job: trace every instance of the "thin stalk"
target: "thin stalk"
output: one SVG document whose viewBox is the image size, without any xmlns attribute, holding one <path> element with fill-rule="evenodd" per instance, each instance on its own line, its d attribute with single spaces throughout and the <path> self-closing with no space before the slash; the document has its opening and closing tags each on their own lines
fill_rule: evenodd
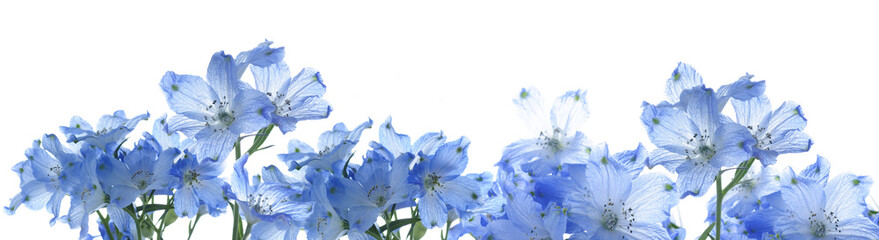
<svg viewBox="0 0 879 240">
<path fill-rule="evenodd" d="M 100 211 L 98 211 L 100 210 L 96 211 L 105 229 L 105 231 L 107 234 L 109 240 L 114 240 L 113 235 L 110 228 L 109 227 L 109 223 L 108 218 L 106 218 L 102 215 Z"/>
<path fill-rule="evenodd" d="M 195 219 L 193 223 L 192 221 L 188 229 L 188 235 L 187 240 L 190 240 L 196 226 L 201 216 L 202 215 L 197 214 L 196 218 Z"/>
<path fill-rule="evenodd" d="M 716 221 L 715 228 L 715 239 L 720 239 L 721 233 L 721 229 L 722 221 L 721 219 L 722 215 L 721 208 L 721 204 L 723 200 L 722 183 L 722 179 L 721 175 L 723 171 L 720 171 L 716 178 L 717 197 L 716 206 L 716 210 L 715 214 L 716 216 L 715 223 Z"/>
<path fill-rule="evenodd" d="M 243 236 L 242 239 L 247 239 L 247 238 L 251 232 L 251 231 L 253 224 L 249 223 L 247 225 Z"/>
</svg>

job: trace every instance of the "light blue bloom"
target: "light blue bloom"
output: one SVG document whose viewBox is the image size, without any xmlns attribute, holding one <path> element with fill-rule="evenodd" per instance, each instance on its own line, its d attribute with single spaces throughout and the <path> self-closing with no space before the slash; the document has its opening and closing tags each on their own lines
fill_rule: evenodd
<svg viewBox="0 0 879 240">
<path fill-rule="evenodd" d="M 570 221 L 579 225 L 586 232 L 579 232 L 574 235 L 574 239 L 669 239 L 669 235 L 661 223 L 669 218 L 669 211 L 671 207 L 677 204 L 677 192 L 674 183 L 668 178 L 657 173 L 652 173 L 641 175 L 634 179 L 621 165 L 613 161 L 592 161 L 584 165 L 583 171 L 577 171 L 571 170 L 571 178 L 576 182 L 586 183 L 585 191 L 571 192 L 566 201 L 569 206 L 568 217 Z"/>
<path fill-rule="evenodd" d="M 60 129 L 67 137 L 67 142 L 78 143 L 82 142 L 86 146 L 94 146 L 102 149 L 107 152 L 113 151 L 121 142 L 137 125 L 142 120 L 147 120 L 149 117 L 149 113 L 138 115 L 128 120 L 123 110 L 119 110 L 110 115 L 105 115 L 100 118 L 95 129 L 87 122 L 77 115 L 72 118 L 68 127 L 61 126 Z"/>
<path fill-rule="evenodd" d="M 266 95 L 274 103 L 275 109 L 271 114 L 271 121 L 280 128 L 283 133 L 292 132 L 295 128 L 295 124 L 300 121 L 327 118 L 332 109 L 327 101 L 321 98 L 326 90 L 323 80 L 319 72 L 314 69 L 308 68 L 302 69 L 300 73 L 291 78 L 291 73 L 285 62 L 281 61 L 265 67 L 254 66 L 250 68 L 254 76 L 256 89 Z"/>
<path fill-rule="evenodd" d="M 67 215 L 61 218 L 68 223 L 71 229 L 80 228 L 80 239 L 88 237 L 89 215 L 98 209 L 104 207 L 108 201 L 96 174 L 97 161 L 106 161 L 106 159 L 111 157 L 95 149 L 89 148 L 82 150 L 83 160 L 75 164 L 70 168 L 64 170 L 59 177 L 62 186 L 70 197 L 70 207 Z"/>
<path fill-rule="evenodd" d="M 223 169 L 220 162 L 211 161 L 206 159 L 202 161 L 198 161 L 195 156 L 185 152 L 184 157 L 178 160 L 171 169 L 171 174 L 176 178 L 177 184 L 174 194 L 174 207 L 175 211 L 179 216 L 188 217 L 195 217 L 199 212 L 200 205 L 205 205 L 210 209 L 225 209 L 228 203 L 224 200 L 223 181 L 217 177 L 222 173 Z"/>
<path fill-rule="evenodd" d="M 328 174 L 324 172 L 320 172 L 310 171 L 307 177 L 311 185 L 308 194 L 314 203 L 314 211 L 307 220 L 305 227 L 309 240 L 320 239 L 338 239 L 345 233 L 346 227 L 344 222 L 341 218 L 339 213 L 333 208 L 327 196 L 328 190 L 326 184 Z"/>
<path fill-rule="evenodd" d="M 346 218 L 352 231 L 364 232 L 370 228 L 382 212 L 395 210 L 394 206 L 412 200 L 418 189 L 416 185 L 406 182 L 409 175 L 409 164 L 414 157 L 410 154 L 403 154 L 390 160 L 391 155 L 378 153 L 384 150 L 381 146 L 372 141 L 371 145 L 374 149 L 366 153 L 363 164 L 358 168 L 352 179 L 343 178 L 335 176 L 330 178 L 329 186 L 331 190 L 329 196 L 333 205 L 339 208 L 348 209 L 348 214 Z"/>
<path fill-rule="evenodd" d="M 866 209 L 865 200 L 872 182 L 871 178 L 849 174 L 842 174 L 829 181 L 826 186 L 822 186 L 816 182 L 805 178 L 799 178 L 795 184 L 785 185 L 779 194 L 770 195 L 769 203 L 783 215 L 775 221 L 775 232 L 783 239 L 879 239 L 879 226 L 871 222 L 864 214 Z"/>
<path fill-rule="evenodd" d="M 506 205 L 504 205 L 504 209 L 507 219 L 501 219 L 490 222 L 487 227 L 490 232 L 486 239 L 544 239 L 561 240 L 565 231 L 565 224 L 567 217 L 563 208 L 557 206 L 553 203 L 545 208 L 543 208 L 526 193 L 515 189 L 513 193 L 508 193 L 511 197 Z"/>
<path fill-rule="evenodd" d="M 293 199 L 296 195 L 302 193 L 301 189 L 295 189 L 288 187 L 291 185 L 277 182 L 283 179 L 272 178 L 273 181 L 255 181 L 251 184 L 249 175 L 244 165 L 248 162 L 249 154 L 246 153 L 234 163 L 231 185 L 232 198 L 237 201 L 248 224 L 255 224 L 254 228 L 260 232 L 254 232 L 254 236 L 262 237 L 261 240 L 271 236 L 277 237 L 294 238 L 300 228 L 295 226 L 286 228 L 282 226 L 289 226 L 306 221 L 314 206 L 311 202 L 303 202 Z"/>
<path fill-rule="evenodd" d="M 379 129 L 379 137 L 381 145 L 385 147 L 395 157 L 405 153 L 416 155 L 419 151 L 429 155 L 433 155 L 437 148 L 446 141 L 446 136 L 441 132 L 432 132 L 426 133 L 420 137 L 413 143 L 408 135 L 397 133 L 391 123 L 391 117 L 389 116 Z"/>
<path fill-rule="evenodd" d="M 646 164 L 650 167 L 662 165 L 668 170 L 678 173 L 677 183 L 682 192 L 681 198 L 691 195 L 700 196 L 704 194 L 711 185 L 721 167 L 727 167 L 734 166 L 749 159 L 751 154 L 745 149 L 753 144 L 753 138 L 746 128 L 732 122 L 726 117 L 721 115 L 717 107 L 717 99 L 712 89 L 699 88 L 684 91 L 681 96 L 689 99 L 685 106 L 686 112 L 670 106 L 655 106 L 645 103 L 641 119 L 651 141 L 658 148 L 650 153 Z"/>
<path fill-rule="evenodd" d="M 771 106 L 768 99 L 764 94 L 746 101 L 736 100 L 732 100 L 732 104 L 736 112 L 737 120 L 739 124 L 746 126 L 755 139 L 755 143 L 752 150 L 753 156 L 758 158 L 764 166 L 774 164 L 778 155 L 785 153 L 795 153 L 808 151 L 812 145 L 812 141 L 810 137 L 802 131 L 806 124 L 806 120 L 803 116 L 803 112 L 801 108 L 798 104 L 791 102 L 784 102 L 776 111 L 771 111 Z"/>
<path fill-rule="evenodd" d="M 536 176 L 543 175 L 557 171 L 561 164 L 568 163 L 582 163 L 586 158 L 586 136 L 581 132 L 576 130 L 583 125 L 589 114 L 587 107 L 584 90 L 570 91 L 561 96 L 555 101 L 549 114 L 545 112 L 538 92 L 534 89 L 523 89 L 514 101 L 519 107 L 521 114 L 529 124 L 539 132 L 539 138 L 521 140 L 509 145 L 505 149 L 499 166 L 506 171 L 514 171 L 515 166 L 520 166 L 522 170 Z M 549 121 L 545 118 L 549 115 Z"/>
<path fill-rule="evenodd" d="M 60 206 L 63 199 L 68 193 L 62 182 L 67 181 L 61 177 L 66 170 L 72 168 L 82 161 L 81 157 L 77 154 L 72 154 L 70 150 L 63 146 L 55 135 L 49 134 L 43 136 L 41 140 L 35 140 L 31 148 L 27 149 L 25 153 L 27 160 L 15 165 L 14 171 L 19 174 L 21 192 L 14 197 L 5 211 L 9 214 L 14 213 L 20 205 L 24 204 L 30 208 L 36 210 L 44 207 L 54 216 L 50 221 L 50 225 L 54 225 L 60 214 Z"/>
<path fill-rule="evenodd" d="M 645 166 L 648 155 L 647 151 L 640 142 L 635 150 L 629 150 L 610 155 L 608 148 L 606 143 L 600 143 L 591 148 L 587 149 L 587 151 L 590 155 L 589 159 L 603 163 L 609 161 L 617 162 L 621 166 L 634 177 L 638 176 Z"/>
<path fill-rule="evenodd" d="M 160 152 L 155 149 L 148 141 L 140 141 L 133 150 L 127 153 L 122 160 L 110 157 L 101 159 L 97 166 L 98 176 L 110 198 L 110 203 L 114 204 L 119 207 L 125 207 L 129 205 L 142 194 L 152 191 L 165 192 L 177 183 L 177 179 L 171 175 L 170 170 L 175 159 L 180 154 L 179 150 L 173 148 Z"/>
<path fill-rule="evenodd" d="M 480 194 L 479 184 L 467 177 L 459 177 L 466 167 L 468 161 L 467 152 L 470 142 L 466 137 L 462 137 L 455 141 L 445 143 L 438 148 L 434 155 L 427 155 L 419 152 L 419 160 L 413 168 L 409 177 L 409 181 L 422 187 L 418 205 L 418 210 L 424 226 L 430 228 L 446 224 L 448 204 L 454 209 L 462 211 L 474 207 L 478 204 Z"/>
<path fill-rule="evenodd" d="M 780 190 L 781 186 L 780 181 L 774 179 L 777 173 L 768 167 L 758 166 L 752 166 L 745 175 L 724 197 L 722 204 L 722 208 L 726 216 L 740 219 L 746 217 L 751 213 L 759 208 L 762 201 L 765 201 L 764 197 Z M 708 221 L 712 222 L 716 219 L 714 213 L 716 210 L 716 196 L 708 203 L 709 215 Z"/>
<path fill-rule="evenodd" d="M 319 137 L 318 148 L 317 152 L 307 144 L 293 138 L 288 145 L 288 153 L 278 155 L 280 159 L 288 165 L 290 170 L 302 168 L 304 166 L 327 170 L 333 172 L 340 170 L 342 166 L 338 166 L 339 170 L 334 168 L 334 164 L 338 165 L 351 157 L 351 152 L 354 147 L 359 141 L 362 131 L 371 127 L 373 122 L 369 119 L 352 130 L 348 130 L 344 123 L 337 123 L 332 130 L 322 133 Z"/>
<path fill-rule="evenodd" d="M 168 133 L 179 131 L 187 136 L 196 140 L 195 152 L 197 156 L 214 159 L 218 161 L 225 159 L 240 135 L 254 132 L 270 124 L 271 114 L 276 108 L 265 94 L 248 87 L 240 79 L 244 69 L 253 61 L 259 62 L 272 57 L 257 58 L 245 53 L 239 54 L 239 58 L 235 59 L 221 51 L 214 54 L 208 67 L 207 83 L 198 76 L 188 75 L 179 75 L 170 71 L 165 74 L 160 84 L 170 108 L 178 114 L 167 120 Z M 282 52 L 282 49 L 266 50 L 268 46 L 264 43 L 250 52 L 263 52 L 269 53 Z M 247 59 L 241 58 L 248 55 Z"/>
</svg>

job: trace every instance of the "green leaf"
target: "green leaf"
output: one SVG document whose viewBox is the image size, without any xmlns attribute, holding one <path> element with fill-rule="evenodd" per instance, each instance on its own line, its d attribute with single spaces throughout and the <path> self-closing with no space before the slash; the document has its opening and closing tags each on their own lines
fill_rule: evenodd
<svg viewBox="0 0 879 240">
<path fill-rule="evenodd" d="M 146 204 L 146 205 L 138 207 L 137 206 L 137 211 L 143 211 L 143 213 L 149 213 L 154 211 L 163 210 L 173 209 L 173 205 L 159 204 Z"/>
<path fill-rule="evenodd" d="M 164 226 L 166 227 L 175 222 L 178 218 L 178 217 L 173 209 L 167 209 L 164 217 Z"/>
<path fill-rule="evenodd" d="M 255 135 L 253 143 L 247 152 L 252 155 L 255 152 L 261 150 L 260 146 L 261 147 L 268 137 L 274 126 L 274 124 L 270 124 L 270 125 L 264 128 L 260 129 L 256 135 Z"/>
<path fill-rule="evenodd" d="M 426 233 L 427 229 L 423 225 L 423 224 L 418 223 L 420 224 L 413 224 L 412 226 L 414 230 L 413 231 L 413 238 L 416 240 L 420 240 Z"/>
<path fill-rule="evenodd" d="M 378 240 L 382 240 L 382 238 L 377 228 L 376 229 L 374 225 L 372 227 L 365 232 L 367 234 Z"/>
<path fill-rule="evenodd" d="M 393 221 L 380 228 L 380 232 L 383 232 L 388 231 L 388 226 L 390 226 L 390 231 L 394 231 L 404 226 L 411 224 L 420 222 L 422 220 L 419 218 L 408 218 L 404 219 L 401 219 Z"/>
</svg>

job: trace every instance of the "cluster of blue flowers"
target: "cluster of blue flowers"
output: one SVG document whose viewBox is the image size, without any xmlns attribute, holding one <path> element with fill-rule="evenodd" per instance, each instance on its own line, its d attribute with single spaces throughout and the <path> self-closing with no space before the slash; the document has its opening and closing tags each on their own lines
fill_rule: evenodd
<svg viewBox="0 0 879 240">
<path fill-rule="evenodd" d="M 167 72 L 159 84 L 174 115 L 155 119 L 152 130 L 134 141 L 129 135 L 149 114 L 128 118 L 122 110 L 101 118 L 95 128 L 76 115 L 61 130 L 67 141 L 48 133 L 24 152 L 27 158 L 12 168 L 19 177 L 21 192 L 12 198 L 6 211 L 13 214 L 22 204 L 33 210 L 45 208 L 53 215 L 50 225 L 59 220 L 80 231 L 79 239 L 164 239 L 163 231 L 180 217 L 189 218 L 189 238 L 202 215 L 218 216 L 231 210 L 233 219 L 232 239 L 295 239 L 303 229 L 310 239 L 405 239 L 420 239 L 428 229 L 439 228 L 442 240 L 466 236 L 482 239 L 684 239 L 687 232 L 670 218 L 670 211 L 682 198 L 704 196 L 716 182 L 716 194 L 709 207 L 709 227 L 699 237 L 704 239 L 879 239 L 879 213 L 865 204 L 872 181 L 870 177 L 844 174 L 829 179 L 829 162 L 822 158 L 797 174 L 791 168 L 777 169 L 772 166 L 780 154 L 808 151 L 813 141 L 803 131 L 807 123 L 800 105 L 786 101 L 774 111 L 764 93 L 766 83 L 751 81 L 752 74 L 715 90 L 705 87 L 699 74 L 691 66 L 681 63 L 673 72 L 665 89 L 669 99 L 658 104 L 644 103 L 641 120 L 655 149 L 649 152 L 644 146 L 611 154 L 606 143 L 592 144 L 579 129 L 589 115 L 584 90 L 570 91 L 556 99 L 548 110 L 536 89 L 523 89 L 514 100 L 536 137 L 517 141 L 505 147 L 496 175 L 489 172 L 465 174 L 470 141 L 464 136 L 451 141 L 441 132 L 424 133 L 415 140 L 395 130 L 390 117 L 378 126 L 379 140 L 368 142 L 369 150 L 356 159 L 353 151 L 363 132 L 374 127 L 371 118 L 351 129 L 341 122 L 319 136 L 316 148 L 293 138 L 286 153 L 276 156 L 284 166 L 267 165 L 257 174 L 250 174 L 244 165 L 257 154 L 275 126 L 284 134 L 295 130 L 298 121 L 327 118 L 333 108 L 322 97 L 326 89 L 319 71 L 307 67 L 293 76 L 284 61 L 284 48 L 273 48 L 268 41 L 234 57 L 221 51 L 212 55 L 206 78 Z M 230 179 L 221 178 L 227 156 L 235 155 Z M 643 171 L 658 165 L 677 174 L 676 181 L 657 171 Z M 92 214 L 97 215 L 98 235 L 88 232 Z M 735 120 L 720 113 L 731 102 L 736 114 Z M 254 76 L 254 86 L 240 80 L 248 68 Z M 725 187 L 721 185 L 723 172 L 735 172 Z M 69 198 L 69 210 L 63 215 L 60 203 Z M 242 140 L 253 141 L 247 149 L 242 146 Z"/>
</svg>

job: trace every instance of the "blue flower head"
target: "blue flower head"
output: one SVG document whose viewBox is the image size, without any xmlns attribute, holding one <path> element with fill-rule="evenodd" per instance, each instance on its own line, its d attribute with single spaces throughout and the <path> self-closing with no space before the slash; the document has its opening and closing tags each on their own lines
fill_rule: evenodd
<svg viewBox="0 0 879 240">
<path fill-rule="evenodd" d="M 310 171 L 307 176 L 311 185 L 309 192 L 310 198 L 314 203 L 314 210 L 306 222 L 305 228 L 309 239 L 339 239 L 345 232 L 347 224 L 341 219 L 340 215 L 332 205 L 327 196 L 328 190 L 326 184 L 328 176 L 327 172 L 322 172 Z"/>
<path fill-rule="evenodd" d="M 249 175 L 244 166 L 249 158 L 249 154 L 245 154 L 235 162 L 231 185 L 231 198 L 236 200 L 244 212 L 242 213 L 250 224 L 257 224 L 253 227 L 259 232 L 253 233 L 257 236 L 295 236 L 300 228 L 291 225 L 304 222 L 312 212 L 313 206 L 311 202 L 296 201 L 293 197 L 302 193 L 302 189 L 293 189 L 282 176 L 276 176 L 281 172 L 273 172 L 271 181 L 255 181 L 251 184 Z"/>
<path fill-rule="evenodd" d="M 510 198 L 504 208 L 505 215 L 507 219 L 501 219 L 490 222 L 487 226 L 489 233 L 486 239 L 542 239 L 561 240 L 565 231 L 565 224 L 567 217 L 564 209 L 558 206 L 553 203 L 543 209 L 530 195 L 521 191 L 516 190 L 509 194 Z"/>
<path fill-rule="evenodd" d="M 198 161 L 196 156 L 184 151 L 184 156 L 175 163 L 171 169 L 171 175 L 175 177 L 177 184 L 174 194 L 174 207 L 175 211 L 179 216 L 190 217 L 195 217 L 199 212 L 200 206 L 204 205 L 210 209 L 225 209 L 227 205 L 222 187 L 224 183 L 218 176 L 222 173 L 223 169 L 220 163 L 208 160 Z"/>
<path fill-rule="evenodd" d="M 104 207 L 108 201 L 105 193 L 97 177 L 96 172 L 97 162 L 106 160 L 109 156 L 94 148 L 84 148 L 81 152 L 83 157 L 81 162 L 76 163 L 71 167 L 62 171 L 60 177 L 62 186 L 70 197 L 70 207 L 67 215 L 61 218 L 68 223 L 71 229 L 80 228 L 80 238 L 88 237 L 89 215 L 98 209 Z"/>
<path fill-rule="evenodd" d="M 13 214 L 22 203 L 35 210 L 45 207 L 54 217 L 49 221 L 52 226 L 59 218 L 61 202 L 68 193 L 68 189 L 64 187 L 66 172 L 75 167 L 82 161 L 81 155 L 75 154 L 69 149 L 62 145 L 55 135 L 48 134 L 43 136 L 41 140 L 36 140 L 31 148 L 27 149 L 25 153 L 27 160 L 16 164 L 13 170 L 19 175 L 21 192 L 16 195 L 5 209 L 8 214 Z"/>
<path fill-rule="evenodd" d="M 753 137 L 745 127 L 731 122 L 728 118 L 720 114 L 715 93 L 711 89 L 697 88 L 684 91 L 681 96 L 688 99 L 683 107 L 684 111 L 672 106 L 655 106 L 645 103 L 641 119 L 651 141 L 658 148 L 650 153 L 646 164 L 650 167 L 662 165 L 668 170 L 678 173 L 677 183 L 682 192 L 682 198 L 689 195 L 700 196 L 704 194 L 710 186 L 720 168 L 734 166 L 749 159 L 751 155 L 747 150 L 753 143 Z"/>
<path fill-rule="evenodd" d="M 419 214 L 425 227 L 430 228 L 444 224 L 447 219 L 447 204 L 456 210 L 462 211 L 476 206 L 480 197 L 480 191 L 479 184 L 472 179 L 465 177 L 460 177 L 468 163 L 467 151 L 470 142 L 466 137 L 462 137 L 457 140 L 445 143 L 438 148 L 434 155 L 427 155 L 419 152 L 419 159 L 413 168 L 409 177 L 409 181 L 422 187 L 418 204 Z"/>
<path fill-rule="evenodd" d="M 160 152 L 143 139 L 129 152 L 121 159 L 109 157 L 101 159 L 97 166 L 98 178 L 106 189 L 112 203 L 119 207 L 129 206 L 139 195 L 154 191 L 161 193 L 168 193 L 170 188 L 177 183 L 177 179 L 171 175 L 170 170 L 180 151 L 173 148 Z"/>
<path fill-rule="evenodd" d="M 369 229 L 381 213 L 388 210 L 397 210 L 390 208 L 394 206 L 398 208 L 402 207 L 413 199 L 418 187 L 406 181 L 409 175 L 409 164 L 414 157 L 410 154 L 402 154 L 393 159 L 389 153 L 376 143 L 371 142 L 373 149 L 367 153 L 363 164 L 359 167 L 354 175 L 354 179 L 343 178 L 336 176 L 330 178 L 329 186 L 332 190 L 328 194 L 334 206 L 349 210 L 346 217 L 353 231 L 363 232 Z M 384 151 L 386 154 L 379 153 Z"/>
<path fill-rule="evenodd" d="M 110 115 L 105 115 L 100 118 L 95 129 L 87 122 L 78 116 L 73 116 L 68 127 L 62 126 L 59 128 L 67 137 L 67 142 L 77 143 L 81 143 L 85 146 L 94 146 L 109 152 L 113 151 L 121 142 L 137 125 L 142 120 L 147 120 L 149 117 L 149 113 L 136 116 L 128 120 L 123 110 L 119 110 Z"/>
<path fill-rule="evenodd" d="M 415 155 L 420 152 L 431 155 L 436 151 L 438 147 L 446 141 L 446 136 L 441 132 L 432 132 L 426 133 L 420 137 L 412 144 L 409 135 L 397 133 L 391 122 L 391 117 L 389 116 L 379 129 L 379 137 L 381 145 L 385 147 L 395 157 L 405 153 L 409 153 Z"/>
<path fill-rule="evenodd" d="M 664 102 L 659 105 L 674 105 L 686 109 L 687 101 L 689 100 L 688 95 L 682 95 L 686 90 L 694 89 L 705 88 L 701 75 L 690 65 L 679 61 L 677 68 L 672 73 L 670 78 L 667 80 L 666 93 L 670 102 Z M 765 90 L 765 81 L 760 81 L 754 82 L 750 80 L 754 76 L 750 74 L 746 74 L 733 83 L 721 86 L 717 92 L 717 107 L 720 111 L 725 107 L 730 98 L 741 100 L 747 100 L 762 95 Z"/>
<path fill-rule="evenodd" d="M 524 171 L 536 176 L 543 175 L 554 172 L 564 163 L 582 163 L 586 158 L 586 138 L 584 134 L 576 130 L 583 125 L 589 114 L 587 107 L 584 90 L 570 91 L 561 96 L 555 101 L 548 115 L 543 108 L 539 93 L 534 89 L 523 89 L 514 101 L 519 107 L 521 115 L 531 126 L 539 131 L 538 138 L 518 141 L 506 147 L 501 160 L 498 165 L 506 171 L 514 171 L 517 165 Z M 549 121 L 545 118 L 549 115 Z"/>
<path fill-rule="evenodd" d="M 271 114 L 276 108 L 265 94 L 246 86 L 240 79 L 243 72 L 251 63 L 267 63 L 277 60 L 277 54 L 282 53 L 283 49 L 270 49 L 265 42 L 249 52 L 240 54 L 237 60 L 221 51 L 212 56 L 208 69 L 206 83 L 201 77 L 190 75 L 180 75 L 169 71 L 163 77 L 160 84 L 170 108 L 178 114 L 167 120 L 167 132 L 179 131 L 187 136 L 196 140 L 195 153 L 199 156 L 216 160 L 223 160 L 229 153 L 240 135 L 257 131 L 271 123 Z M 258 54 L 252 55 L 256 52 L 269 53 L 263 57 Z"/>
<path fill-rule="evenodd" d="M 346 160 L 351 156 L 351 152 L 354 147 L 359 141 L 362 131 L 371 127 L 373 122 L 369 119 L 352 130 L 348 130 L 344 123 L 335 124 L 332 130 L 322 133 L 319 138 L 318 147 L 319 151 L 316 151 L 307 144 L 295 139 L 291 140 L 288 146 L 288 153 L 284 154 L 279 154 L 279 158 L 287 164 L 290 170 L 302 168 L 304 166 L 326 170 L 333 172 L 342 169 L 335 169 L 334 165 L 338 165 Z"/>
<path fill-rule="evenodd" d="M 571 177 L 574 181 L 586 184 L 585 190 L 573 191 L 566 199 L 570 207 L 568 212 L 570 221 L 575 223 L 586 232 L 579 232 L 574 235 L 579 239 L 669 239 L 669 235 L 661 223 L 669 218 L 669 211 L 671 207 L 677 204 L 677 189 L 673 182 L 668 178 L 657 173 L 652 173 L 640 175 L 634 179 L 623 166 L 613 161 L 591 161 L 580 168 L 572 168 Z M 582 169 L 575 173 L 574 169 Z"/>
<path fill-rule="evenodd" d="M 865 198 L 868 194 L 873 181 L 869 177 L 850 174 L 842 174 L 832 179 L 824 186 L 808 178 L 798 178 L 796 183 L 785 185 L 779 194 L 770 195 L 769 203 L 781 216 L 776 219 L 774 226 L 775 233 L 783 239 L 879 239 L 879 227 L 868 219 L 864 213 L 866 211 Z"/>
<path fill-rule="evenodd" d="M 791 102 L 785 102 L 776 110 L 772 112 L 768 97 L 761 95 L 744 101 L 735 99 L 731 102 L 736 112 L 738 123 L 746 127 L 755 139 L 755 143 L 752 147 L 753 156 L 759 159 L 764 166 L 774 164 L 779 154 L 804 152 L 809 150 L 812 144 L 811 138 L 802 131 L 806 124 L 802 109 L 798 104 Z"/>
<path fill-rule="evenodd" d="M 275 108 L 271 113 L 271 121 L 280 128 L 283 133 L 293 131 L 297 122 L 304 120 L 320 119 L 327 118 L 332 109 L 327 101 L 321 98 L 326 90 L 323 80 L 319 72 L 310 68 L 303 68 L 299 74 L 291 78 L 291 73 L 285 62 L 281 61 L 264 67 L 253 66 L 251 70 L 254 76 L 256 89 L 266 95 L 272 102 Z"/>
</svg>

